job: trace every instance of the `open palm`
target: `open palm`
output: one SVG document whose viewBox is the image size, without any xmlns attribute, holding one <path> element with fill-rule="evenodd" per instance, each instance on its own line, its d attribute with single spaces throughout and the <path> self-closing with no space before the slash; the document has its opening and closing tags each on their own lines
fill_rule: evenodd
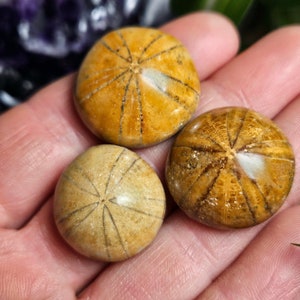
<svg viewBox="0 0 300 300">
<path fill-rule="evenodd" d="M 53 193 L 57 179 L 62 171 L 71 160 L 90 146 L 101 142 L 90 134 L 78 118 L 73 106 L 72 95 L 75 75 L 71 75 L 45 88 L 24 104 L 0 116 L 0 299 L 171 299 L 286 299 L 295 299 L 300 296 L 300 248 L 292 246 L 290 242 L 300 242 L 299 169 L 296 170 L 294 183 L 289 197 L 280 212 L 269 221 L 252 228 L 229 231 L 220 231 L 203 226 L 189 219 L 180 211 L 172 206 L 156 239 L 147 249 L 135 257 L 120 263 L 108 264 L 87 259 L 74 252 L 60 237 L 54 224 L 52 212 Z M 299 134 L 300 130 L 300 27 L 284 28 L 272 33 L 244 52 L 236 56 L 238 48 L 238 36 L 232 25 L 222 17 L 214 14 L 200 13 L 187 16 L 165 25 L 162 30 L 175 36 L 185 44 L 194 59 L 202 84 L 202 94 L 197 114 L 222 106 L 242 106 L 251 108 L 273 119 L 282 129 L 292 144 L 296 157 L 296 168 L 299 164 L 300 142 Z M 154 167 L 163 181 L 166 156 L 172 141 L 168 141 L 137 152 Z"/>
</svg>

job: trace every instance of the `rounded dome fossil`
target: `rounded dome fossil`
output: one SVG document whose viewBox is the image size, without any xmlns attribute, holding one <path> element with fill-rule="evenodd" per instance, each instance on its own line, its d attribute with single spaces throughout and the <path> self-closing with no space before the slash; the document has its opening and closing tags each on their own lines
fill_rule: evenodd
<svg viewBox="0 0 300 300">
<path fill-rule="evenodd" d="M 61 175 L 56 188 L 54 203 L 54 218 L 59 231 L 65 240 L 78 252 L 92 259 L 107 261 L 118 261 L 126 259 L 138 253 L 150 244 L 155 237 L 163 221 L 165 210 L 165 196 L 163 187 L 157 175 L 149 165 L 135 153 L 125 148 L 114 145 L 102 145 L 90 148 L 74 160 Z"/>
<path fill-rule="evenodd" d="M 200 89 L 200 85 L 197 73 L 189 53 L 177 39 L 156 29 L 137 27 L 128 27 L 111 32 L 104 36 L 94 45 L 85 58 L 79 70 L 75 90 L 75 102 L 79 115 L 90 130 L 99 137 L 111 143 L 129 147 L 143 147 L 158 143 L 170 137 L 189 121 L 198 104 Z"/>
<path fill-rule="evenodd" d="M 166 168 L 166 177 L 169 189 L 173 197 L 181 209 L 190 217 L 204 224 L 220 228 L 239 228 L 246 227 L 261 223 L 273 215 L 282 205 L 292 186 L 295 165 L 294 156 L 291 146 L 282 132 L 271 120 L 249 109 L 234 107 L 214 109 L 201 115 L 188 124 L 177 137 L 170 152 Z"/>
</svg>

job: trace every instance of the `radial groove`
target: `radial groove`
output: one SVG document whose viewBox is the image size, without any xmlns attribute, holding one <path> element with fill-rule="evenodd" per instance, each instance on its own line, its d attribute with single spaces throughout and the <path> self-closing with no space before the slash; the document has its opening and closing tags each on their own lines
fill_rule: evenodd
<svg viewBox="0 0 300 300">
<path fill-rule="evenodd" d="M 143 105 L 142 101 L 142 97 L 139 80 L 138 76 L 135 76 L 135 80 L 137 93 L 137 100 L 139 107 L 139 111 L 140 129 L 140 144 L 144 143 L 143 142 L 143 133 L 144 129 L 143 128 L 144 122 Z"/>
<path fill-rule="evenodd" d="M 90 93 L 85 96 L 83 96 L 79 103 L 81 104 L 89 100 L 96 94 L 103 89 L 107 87 L 111 84 L 119 79 L 125 75 L 125 74 L 130 71 L 127 68 L 126 70 L 118 75 L 112 79 L 104 83 L 90 92 Z"/>
<path fill-rule="evenodd" d="M 127 82 L 124 90 L 124 94 L 122 98 L 121 105 L 121 109 L 119 125 L 119 142 L 122 138 L 123 134 L 123 120 L 125 116 L 125 108 L 127 100 L 127 96 L 130 86 L 133 77 L 133 73 L 131 73 Z"/>
<path fill-rule="evenodd" d="M 145 46 L 141 52 L 140 57 L 139 55 L 138 62 L 139 64 L 142 63 L 142 58 L 145 52 L 157 41 L 164 35 L 161 34 L 159 34 L 151 40 L 148 44 L 148 45 Z"/>
<path fill-rule="evenodd" d="M 81 165 L 75 164 L 74 165 L 74 170 L 77 170 L 81 176 L 87 180 L 90 184 L 96 194 L 97 197 L 100 198 L 100 194 L 96 186 L 89 176 L 84 170 L 84 169 L 79 166 Z"/>
<path fill-rule="evenodd" d="M 113 174 L 117 168 L 119 162 L 121 158 L 125 151 L 125 149 L 121 150 L 123 151 L 120 151 L 115 160 L 109 172 L 109 175 L 106 182 L 105 187 L 104 195 L 107 196 L 108 192 L 108 188 L 110 184 L 111 180 Z M 112 188 L 116 187 L 114 186 L 116 185 L 112 185 Z"/>
<path fill-rule="evenodd" d="M 106 204 L 105 206 L 104 204 L 103 211 L 103 220 L 104 218 L 103 225 L 105 227 L 103 227 L 106 243 L 107 250 L 109 251 L 109 244 L 108 239 L 109 241 L 108 235 L 106 231 L 106 229 L 105 216 L 108 215 L 111 222 L 112 223 L 118 238 L 119 244 L 120 244 L 123 251 L 127 258 L 129 256 L 123 241 L 118 227 L 115 221 L 113 216 L 110 211 Z"/>
<path fill-rule="evenodd" d="M 241 132 L 244 125 L 247 114 L 247 111 L 245 111 L 239 123 L 238 128 L 236 132 L 236 134 L 233 141 L 232 139 L 231 141 L 231 138 L 229 138 L 229 143 L 231 148 L 233 149 L 235 146 Z M 227 132 L 229 132 L 229 127 L 230 125 L 228 123 L 228 118 L 229 120 L 228 116 L 229 112 L 226 114 L 227 126 Z"/>
<path fill-rule="evenodd" d="M 183 202 L 187 200 L 186 199 L 191 191 L 195 188 L 195 186 L 201 178 L 207 174 L 211 169 L 213 169 L 214 164 L 213 162 L 209 164 L 204 168 L 204 169 L 196 178 L 190 185 L 189 189 L 184 193 L 182 197 L 179 201 L 179 205 L 183 205 Z M 220 170 L 219 169 L 216 176 L 217 177 L 213 179 L 212 182 L 215 182 L 219 176 L 220 172 Z M 201 197 L 199 201 L 204 199 L 204 197 Z M 205 196 L 207 193 L 206 191 Z M 208 188 L 210 191 L 209 187 Z"/>
<path fill-rule="evenodd" d="M 179 48 L 182 48 L 182 45 L 178 44 L 178 45 L 173 46 L 167 49 L 161 51 L 155 54 L 154 54 L 151 56 L 140 61 L 141 65 L 142 64 L 146 62 L 148 62 L 153 59 L 159 56 L 161 56 L 167 54 L 172 51 Z"/>
<path fill-rule="evenodd" d="M 86 193 L 90 195 L 98 198 L 99 196 L 97 192 L 95 193 L 92 192 L 85 188 L 80 186 L 74 179 L 66 174 L 63 174 L 63 176 L 65 179 L 66 180 L 71 184 L 81 191 L 81 192 Z"/>
<path fill-rule="evenodd" d="M 68 228 L 65 232 L 65 236 L 67 237 L 72 233 L 95 211 L 99 204 L 98 200 L 97 202 L 92 203 L 81 207 L 71 212 L 67 215 L 61 219 L 60 218 L 59 223 L 63 223 L 68 220 L 74 216 L 79 214 L 79 217 L 81 213 L 88 208 L 91 207 L 91 210 L 88 210 L 86 215 L 82 215 L 84 216 L 81 218 L 76 219 L 72 226 Z"/>
<path fill-rule="evenodd" d="M 117 51 L 116 50 L 111 48 L 105 41 L 100 41 L 100 42 L 105 48 L 118 57 L 127 62 L 128 62 L 128 58 L 127 58 L 123 56 Z"/>
<path fill-rule="evenodd" d="M 133 60 L 132 54 L 126 40 L 122 34 L 121 31 L 117 31 L 117 32 L 121 39 L 123 43 L 123 45 L 126 49 L 128 53 L 128 57 L 127 61 L 132 62 Z"/>
</svg>

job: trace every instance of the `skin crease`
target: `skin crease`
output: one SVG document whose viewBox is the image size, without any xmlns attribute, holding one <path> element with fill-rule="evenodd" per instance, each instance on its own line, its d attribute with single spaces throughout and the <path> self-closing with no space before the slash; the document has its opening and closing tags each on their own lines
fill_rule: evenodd
<svg viewBox="0 0 300 300">
<path fill-rule="evenodd" d="M 52 213 L 52 195 L 58 176 L 71 160 L 89 146 L 101 143 L 89 133 L 78 119 L 72 104 L 73 74 L 56 82 L 42 90 L 24 104 L 11 110 L 0 117 L 0 174 L 5 174 L 0 181 L 0 299 L 210 299 L 298 299 L 300 295 L 300 248 L 290 245 L 291 241 L 300 243 L 299 172 L 300 141 L 298 137 L 300 130 L 300 86 L 300 27 L 294 26 L 278 30 L 270 34 L 244 52 L 236 56 L 238 48 L 238 37 L 235 29 L 225 18 L 214 14 L 200 13 L 187 16 L 166 25 L 161 29 L 179 38 L 189 50 L 195 62 L 202 84 L 202 94 L 197 114 L 219 106 L 237 105 L 249 107 L 273 119 L 284 132 L 292 144 L 296 158 L 296 174 L 291 192 L 281 211 L 269 221 L 258 226 L 236 231 L 221 231 L 202 226 L 189 219 L 180 210 L 172 209 L 154 243 L 139 255 L 121 263 L 108 265 L 83 258 L 67 246 L 60 237 L 54 225 Z M 159 145 L 136 151 L 155 168 L 162 179 L 165 160 L 171 142 L 167 141 Z"/>
</svg>

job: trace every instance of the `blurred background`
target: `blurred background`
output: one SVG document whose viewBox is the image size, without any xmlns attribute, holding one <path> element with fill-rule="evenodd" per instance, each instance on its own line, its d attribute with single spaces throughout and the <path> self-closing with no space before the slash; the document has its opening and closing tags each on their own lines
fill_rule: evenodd
<svg viewBox="0 0 300 300">
<path fill-rule="evenodd" d="M 26 100 L 39 89 L 54 80 L 78 69 L 84 56 L 93 43 L 109 30 L 128 25 L 134 25 L 156 27 L 174 18 L 194 11 L 205 10 L 217 11 L 229 17 L 238 27 L 241 37 L 241 50 L 245 49 L 272 30 L 289 24 L 300 23 L 300 0 L 176 0 L 72 0 L 0 0 L 0 113 Z"/>
</svg>

